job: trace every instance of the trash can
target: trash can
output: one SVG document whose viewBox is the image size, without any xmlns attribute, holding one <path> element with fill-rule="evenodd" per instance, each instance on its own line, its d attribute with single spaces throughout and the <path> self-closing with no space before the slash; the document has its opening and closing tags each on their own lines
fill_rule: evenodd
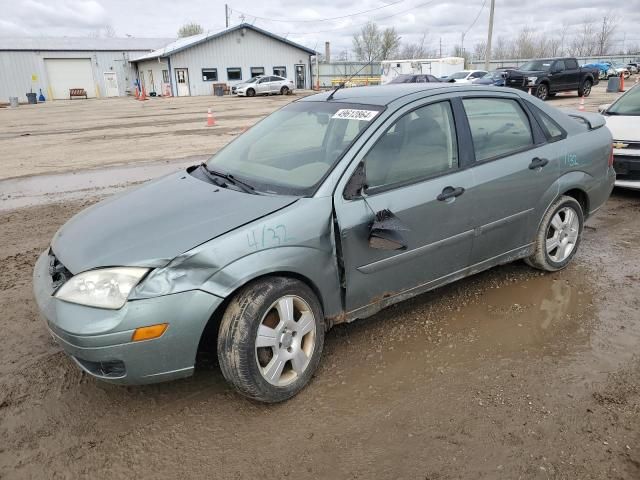
<svg viewBox="0 0 640 480">
<path fill-rule="evenodd" d="M 37 94 L 35 93 L 26 93 L 27 99 L 29 104 L 37 104 Z"/>
<path fill-rule="evenodd" d="M 9 101 L 11 109 L 12 108 L 17 108 L 19 104 L 19 100 L 18 97 L 9 97 Z"/>
<path fill-rule="evenodd" d="M 215 86 L 214 88 L 214 92 L 215 96 L 224 96 L 224 87 L 222 86 Z"/>
<path fill-rule="evenodd" d="M 620 86 L 620 77 L 615 76 L 610 78 L 609 77 L 606 91 L 609 93 L 614 92 L 619 92 Z"/>
</svg>

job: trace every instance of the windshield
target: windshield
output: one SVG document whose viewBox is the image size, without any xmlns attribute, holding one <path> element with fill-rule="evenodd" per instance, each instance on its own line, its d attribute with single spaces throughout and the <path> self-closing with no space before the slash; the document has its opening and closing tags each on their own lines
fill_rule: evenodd
<svg viewBox="0 0 640 480">
<path fill-rule="evenodd" d="M 256 188 L 260 192 L 303 196 L 312 194 L 317 186 L 356 138 L 371 124 L 383 108 L 379 106 L 326 102 L 294 102 L 268 116 L 213 156 L 206 164 L 209 169 L 234 176 Z"/>
<path fill-rule="evenodd" d="M 462 79 L 466 78 L 469 74 L 471 72 L 467 71 L 459 71 L 461 72 L 457 72 L 448 77 L 450 79 Z"/>
<path fill-rule="evenodd" d="M 634 87 L 621 97 L 608 109 L 606 113 L 616 115 L 625 115 L 640 116 L 640 88 Z"/>
<path fill-rule="evenodd" d="M 248 84 L 250 83 L 254 83 L 258 81 L 261 77 L 253 77 L 251 78 L 245 82 L 243 82 Z"/>
<path fill-rule="evenodd" d="M 547 60 L 537 60 L 531 61 L 526 63 L 519 67 L 519 70 L 524 71 L 542 71 L 549 70 L 551 66 L 551 61 Z"/>
</svg>

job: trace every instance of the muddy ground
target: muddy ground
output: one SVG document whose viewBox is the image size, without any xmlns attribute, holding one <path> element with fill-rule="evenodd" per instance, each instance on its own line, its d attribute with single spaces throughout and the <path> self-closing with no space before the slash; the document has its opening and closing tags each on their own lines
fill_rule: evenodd
<svg viewBox="0 0 640 480">
<path fill-rule="evenodd" d="M 51 188 L 34 205 L 16 209 L 0 208 L 0 385 L 0 478 L 243 478 L 458 479 L 640 479 L 640 193 L 617 191 L 598 215 L 589 220 L 576 260 L 565 271 L 544 275 L 519 262 L 485 272 L 388 309 L 372 318 L 336 327 L 328 333 L 323 361 L 311 385 L 293 399 L 281 405 L 266 406 L 243 399 L 227 386 L 213 358 L 203 355 L 194 378 L 144 387 L 120 387 L 98 382 L 79 371 L 54 343 L 39 319 L 31 291 L 31 272 L 37 256 L 63 221 L 107 191 L 89 183 L 62 202 L 55 194 L 84 172 L 66 176 L 33 177 Z M 14 180 L 0 185 L 18 185 L 11 196 L 2 198 L 3 205 L 9 205 L 25 186 Z M 141 179 L 152 172 L 135 170 Z"/>
<path fill-rule="evenodd" d="M 640 295 L 640 243 L 640 195 L 617 191 L 601 212 L 588 223 L 579 254 L 567 271 L 543 275 L 520 262 L 486 272 L 391 308 L 370 319 L 336 327 L 328 335 L 323 362 L 311 385 L 294 399 L 282 405 L 265 406 L 243 399 L 226 385 L 215 363 L 206 357 L 193 378 L 155 386 L 119 387 L 97 382 L 79 371 L 52 341 L 38 317 L 30 282 L 32 265 L 60 224 L 90 201 L 33 207 L 0 214 L 3 274 L 0 285 L 0 478 L 175 478 L 182 473 L 194 478 L 371 478 L 640 479 Z"/>
</svg>

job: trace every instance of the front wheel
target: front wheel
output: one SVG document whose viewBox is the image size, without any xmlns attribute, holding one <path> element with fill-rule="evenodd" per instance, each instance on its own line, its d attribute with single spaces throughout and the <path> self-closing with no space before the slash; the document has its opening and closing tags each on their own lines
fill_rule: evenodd
<svg viewBox="0 0 640 480">
<path fill-rule="evenodd" d="M 250 97 L 254 97 L 256 94 L 255 90 L 251 88 L 246 91 L 246 96 Z"/>
<path fill-rule="evenodd" d="M 536 90 L 536 97 L 543 101 L 547 99 L 549 94 L 549 90 L 547 85 L 543 83 L 538 86 Z"/>
<path fill-rule="evenodd" d="M 592 81 L 587 79 L 583 83 L 581 87 L 579 88 L 578 93 L 579 97 L 587 97 L 590 95 L 592 86 Z"/>
<path fill-rule="evenodd" d="M 222 318 L 218 339 L 218 359 L 224 377 L 243 395 L 262 402 L 275 403 L 289 399 L 303 389 L 310 380 L 320 361 L 325 333 L 322 308 L 315 294 L 306 284 L 294 279 L 282 277 L 267 277 L 245 286 L 231 301 Z"/>
<path fill-rule="evenodd" d="M 579 202 L 570 196 L 561 196 L 548 210 L 542 220 L 535 241 L 535 250 L 533 255 L 526 259 L 527 263 L 536 268 L 550 272 L 561 270 L 567 266 L 577 251 L 581 238 L 583 227 L 584 217 L 582 208 Z"/>
</svg>

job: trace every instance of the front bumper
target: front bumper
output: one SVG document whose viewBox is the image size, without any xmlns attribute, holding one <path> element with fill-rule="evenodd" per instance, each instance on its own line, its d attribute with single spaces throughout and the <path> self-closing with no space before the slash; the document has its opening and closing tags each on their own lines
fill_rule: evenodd
<svg viewBox="0 0 640 480">
<path fill-rule="evenodd" d="M 216 308 L 222 303 L 223 299 L 199 290 L 194 290 L 142 300 L 129 301 L 120 310 L 110 310 L 90 307 L 69 303 L 52 297 L 53 289 L 48 269 L 48 255 L 45 251 L 36 262 L 33 280 L 35 298 L 41 313 L 52 336 L 65 352 L 72 357 L 78 366 L 92 376 L 109 382 L 123 384 L 142 384 L 159 382 L 188 376 L 193 373 L 198 346 L 203 330 Z M 132 343 L 131 338 L 135 328 L 159 323 L 169 323 L 169 327 L 160 338 Z"/>
<path fill-rule="evenodd" d="M 630 151 L 623 149 L 614 149 L 614 168 L 616 172 L 616 180 L 615 185 L 618 187 L 633 189 L 640 189 L 640 151 L 636 150 Z"/>
</svg>

